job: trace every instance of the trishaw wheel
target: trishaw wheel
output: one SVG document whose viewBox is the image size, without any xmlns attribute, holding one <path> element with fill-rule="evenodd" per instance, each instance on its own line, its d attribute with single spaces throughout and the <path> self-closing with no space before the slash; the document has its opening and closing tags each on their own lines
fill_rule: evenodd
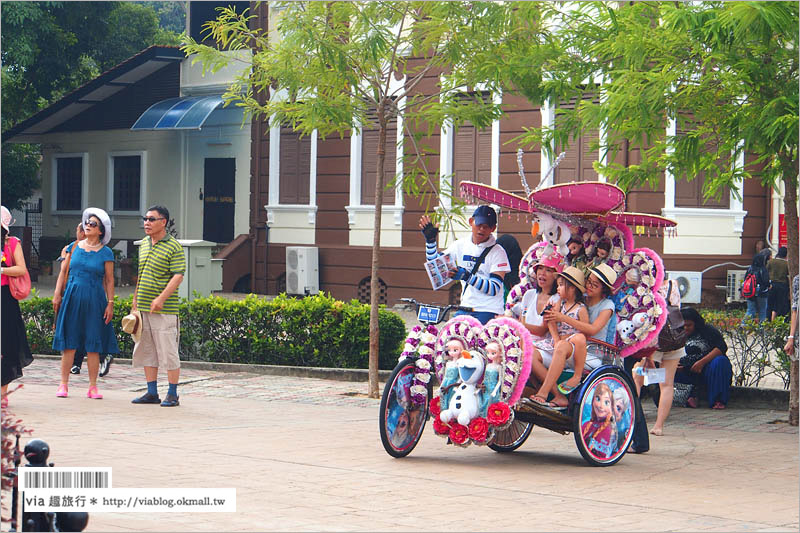
<svg viewBox="0 0 800 533">
<path fill-rule="evenodd" d="M 415 365 L 412 359 L 404 359 L 395 368 L 385 386 L 380 405 L 380 418 L 379 422 L 381 439 L 383 445 L 388 454 L 397 458 L 405 457 L 415 448 L 422 434 L 427 419 L 428 405 L 430 398 L 429 392 L 424 404 L 419 405 L 412 402 L 410 390 L 413 381 Z"/>
<path fill-rule="evenodd" d="M 610 466 L 618 462 L 626 452 L 632 441 L 636 410 L 636 399 L 630 379 L 619 367 L 605 366 L 594 371 L 580 389 L 580 397 L 576 399 L 576 404 L 573 416 L 573 431 L 577 447 L 585 460 L 593 466 Z"/>
<path fill-rule="evenodd" d="M 488 447 L 497 452 L 502 453 L 512 452 L 520 447 L 527 439 L 531 433 L 534 424 L 530 422 L 526 422 L 516 419 L 506 429 L 496 432 L 494 437 Z"/>
</svg>

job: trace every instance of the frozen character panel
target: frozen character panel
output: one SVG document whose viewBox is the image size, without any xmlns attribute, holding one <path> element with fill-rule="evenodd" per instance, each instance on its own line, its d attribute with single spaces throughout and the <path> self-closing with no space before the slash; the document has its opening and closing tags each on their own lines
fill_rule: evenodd
<svg viewBox="0 0 800 533">
<path fill-rule="evenodd" d="M 615 416 L 615 406 L 614 393 L 616 378 L 609 377 L 600 380 L 584 395 L 581 406 L 581 436 L 588 451 L 598 459 L 610 459 L 618 453 L 618 435 L 617 422 Z"/>
<path fill-rule="evenodd" d="M 411 401 L 410 390 L 414 376 L 413 367 L 409 366 L 405 372 L 398 375 L 388 401 L 386 420 L 385 424 L 388 437 L 394 447 L 400 450 L 413 444 L 425 417 L 425 406 L 418 406 Z"/>
</svg>

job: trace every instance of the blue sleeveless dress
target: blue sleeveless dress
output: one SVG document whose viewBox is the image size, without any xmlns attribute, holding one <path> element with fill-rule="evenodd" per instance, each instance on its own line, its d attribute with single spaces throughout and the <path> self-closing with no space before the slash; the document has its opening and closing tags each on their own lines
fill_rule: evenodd
<svg viewBox="0 0 800 533">
<path fill-rule="evenodd" d="M 108 302 L 103 284 L 106 262 L 114 260 L 113 252 L 106 246 L 96 252 L 85 251 L 74 243 L 67 250 L 72 254 L 69 267 L 69 276 L 56 323 L 56 329 L 52 346 L 53 350 L 62 351 L 68 349 L 75 349 L 79 351 L 113 354 L 118 354 L 119 350 L 112 322 L 106 325 L 102 317 Z"/>
</svg>

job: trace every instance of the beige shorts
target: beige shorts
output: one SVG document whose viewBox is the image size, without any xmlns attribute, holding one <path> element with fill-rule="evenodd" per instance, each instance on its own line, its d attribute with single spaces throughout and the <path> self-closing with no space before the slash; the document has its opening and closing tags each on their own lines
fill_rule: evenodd
<svg viewBox="0 0 800 533">
<path fill-rule="evenodd" d="M 679 359 L 686 355 L 684 346 L 677 350 L 666 352 L 656 351 L 652 354 L 651 358 L 653 362 L 658 362 L 674 360 Z"/>
<path fill-rule="evenodd" d="M 175 370 L 180 368 L 179 351 L 179 322 L 178 315 L 154 313 L 142 311 L 142 331 L 140 341 L 134 346 L 133 355 L 133 367 L 139 368 L 144 367 L 158 367 L 168 370 Z"/>
</svg>

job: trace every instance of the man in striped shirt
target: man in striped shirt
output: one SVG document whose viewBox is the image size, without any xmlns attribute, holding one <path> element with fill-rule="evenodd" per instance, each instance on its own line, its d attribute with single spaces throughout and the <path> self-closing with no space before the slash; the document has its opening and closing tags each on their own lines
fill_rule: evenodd
<svg viewBox="0 0 800 533">
<path fill-rule="evenodd" d="M 504 311 L 503 276 L 511 270 L 505 249 L 496 245 L 496 240 L 493 234 L 497 225 L 496 211 L 489 206 L 483 205 L 476 208 L 469 220 L 472 236 L 456 240 L 444 251 L 454 257 L 457 268 L 448 273 L 449 278 L 462 281 L 462 289 L 461 306 L 473 308 L 472 312 L 457 311 L 454 315 L 469 314 L 484 324 Z M 420 218 L 419 226 L 426 240 L 426 259 L 429 261 L 443 254 L 437 250 L 438 227 L 434 226 L 428 216 L 424 215 Z M 478 268 L 474 269 L 477 262 Z"/>
<path fill-rule="evenodd" d="M 143 218 L 146 236 L 139 248 L 138 277 L 131 310 L 141 310 L 141 333 L 139 342 L 135 345 L 133 353 L 133 367 L 144 367 L 147 384 L 147 392 L 131 402 L 137 404 L 157 404 L 166 407 L 179 406 L 177 390 L 180 371 L 180 362 L 178 353 L 179 339 L 179 323 L 178 319 L 179 305 L 177 290 L 184 277 L 185 267 L 185 257 L 181 244 L 165 230 L 169 221 L 169 212 L 164 206 L 152 206 Z M 157 380 L 159 366 L 167 369 L 169 387 L 163 403 L 158 395 Z"/>
</svg>

